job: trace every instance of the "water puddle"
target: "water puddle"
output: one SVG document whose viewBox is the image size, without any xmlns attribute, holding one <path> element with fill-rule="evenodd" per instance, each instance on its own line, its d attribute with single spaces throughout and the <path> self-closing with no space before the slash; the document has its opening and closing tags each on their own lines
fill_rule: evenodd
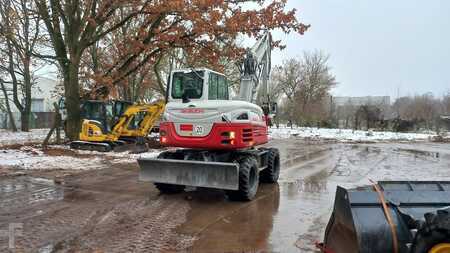
<svg viewBox="0 0 450 253">
<path fill-rule="evenodd" d="M 54 252 L 54 246 L 51 244 L 49 244 L 45 246 L 40 248 L 38 251 L 38 253 L 50 253 Z"/>
<path fill-rule="evenodd" d="M 297 165 L 303 162 L 309 161 L 316 158 L 323 156 L 325 154 L 330 151 L 330 147 L 325 149 L 320 149 L 306 152 L 292 151 L 287 153 L 285 158 L 283 160 L 281 166 L 287 168 L 289 168 Z"/>
<path fill-rule="evenodd" d="M 345 187 L 356 187 L 370 184 L 369 180 L 421 179 L 423 172 L 411 168 L 425 168 L 430 171 L 435 171 L 437 175 L 445 176 L 448 170 L 440 170 L 447 165 L 443 163 L 435 164 L 440 160 L 446 160 L 436 152 L 418 152 L 414 150 L 398 150 L 399 148 L 360 144 L 338 144 L 325 147 L 312 147 L 307 149 L 281 146 L 279 150 L 284 149 L 282 156 L 282 167 L 278 186 L 261 184 L 256 200 L 248 203 L 237 203 L 229 202 L 220 195 L 215 195 L 214 204 L 211 200 L 199 202 L 198 197 L 194 197 L 191 206 L 192 210 L 189 215 L 190 223 L 183 226 L 182 231 L 189 234 L 195 234 L 198 239 L 191 249 L 208 252 L 218 249 L 225 252 L 316 252 L 314 242 L 322 240 L 334 204 L 335 192 L 338 185 Z M 411 155 L 429 158 L 411 159 Z"/>
<path fill-rule="evenodd" d="M 26 177 L 16 177 L 14 178 L 9 178 L 0 180 L 0 209 L 5 210 L 18 208 L 32 204 L 45 201 L 56 201 L 64 199 L 64 192 L 63 188 L 57 185 L 51 180 L 42 178 Z"/>
<path fill-rule="evenodd" d="M 420 157 L 425 157 L 438 158 L 440 157 L 440 153 L 438 152 L 426 151 L 422 150 L 410 149 L 402 148 L 398 148 L 394 151 L 400 152 L 404 152 L 409 153 L 415 155 L 413 156 L 417 158 Z"/>
</svg>

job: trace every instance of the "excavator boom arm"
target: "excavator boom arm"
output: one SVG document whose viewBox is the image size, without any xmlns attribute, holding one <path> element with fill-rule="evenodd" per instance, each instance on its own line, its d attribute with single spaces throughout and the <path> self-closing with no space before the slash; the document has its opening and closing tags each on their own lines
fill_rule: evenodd
<svg viewBox="0 0 450 253">
<path fill-rule="evenodd" d="M 145 137 L 153 127 L 155 123 L 163 112 L 165 108 L 165 101 L 159 101 L 153 104 L 137 105 L 133 105 L 128 107 L 126 111 L 122 114 L 117 123 L 114 127 L 112 131 L 113 135 L 121 136 L 138 137 Z M 140 112 L 145 114 L 141 121 L 138 123 L 138 127 L 134 129 L 131 129 L 130 126 L 134 119 Z"/>
<path fill-rule="evenodd" d="M 146 112 L 145 116 L 139 125 L 139 131 L 141 135 L 148 134 L 160 117 L 163 112 L 164 112 L 165 106 L 165 102 L 163 101 L 159 101 L 159 102 L 149 105 L 144 106 L 143 110 Z"/>
<path fill-rule="evenodd" d="M 269 102 L 266 98 L 269 91 L 268 82 L 270 77 L 271 65 L 271 36 L 268 31 L 251 49 L 248 49 L 241 65 L 241 78 L 238 100 L 261 104 L 264 102 Z"/>
</svg>

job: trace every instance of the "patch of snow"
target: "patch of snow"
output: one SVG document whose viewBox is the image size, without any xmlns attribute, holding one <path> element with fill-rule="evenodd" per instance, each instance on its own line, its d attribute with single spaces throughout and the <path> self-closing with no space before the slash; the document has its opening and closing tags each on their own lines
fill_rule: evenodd
<svg viewBox="0 0 450 253">
<path fill-rule="evenodd" d="M 427 140 L 436 134 L 432 133 L 403 133 L 375 131 L 369 131 L 346 129 L 333 129 L 319 128 L 301 127 L 293 128 L 280 126 L 280 128 L 269 128 L 269 135 L 271 139 L 282 139 L 294 137 L 305 138 L 327 139 L 341 141 L 392 141 L 405 140 L 409 141 L 420 140 Z"/>
<path fill-rule="evenodd" d="M 154 150 L 146 152 L 137 154 L 131 154 L 127 152 L 119 153 L 112 153 L 112 157 L 113 156 L 118 158 L 113 160 L 110 162 L 117 163 L 129 163 L 136 162 L 137 159 L 144 158 L 156 158 L 159 154 L 162 151 L 158 150 Z"/>
<path fill-rule="evenodd" d="M 49 129 L 32 129 L 28 132 L 21 132 L 23 131 L 13 132 L 8 130 L 2 129 L 0 129 L 0 145 L 4 145 L 21 144 L 33 142 L 43 142 L 49 131 Z M 64 131 L 61 131 L 61 138 L 64 138 Z M 55 133 L 52 137 L 52 141 L 55 137 Z"/>
<path fill-rule="evenodd" d="M 137 154 L 131 154 L 127 152 L 116 153 L 112 152 L 106 153 L 90 151 L 73 150 L 79 154 L 88 154 L 93 156 L 81 157 L 76 157 L 68 155 L 53 156 L 45 154 L 41 149 L 31 146 L 24 146 L 19 149 L 10 149 L 0 150 L 0 167 L 10 167 L 18 169 L 31 170 L 56 170 L 60 169 L 67 170 L 87 170 L 107 168 L 111 163 L 133 163 L 139 158 L 154 158 L 161 152 L 158 150 L 153 150 L 145 153 Z M 69 147 L 65 145 L 52 145 L 51 148 L 64 149 L 69 149 Z"/>
<path fill-rule="evenodd" d="M 106 166 L 102 163 L 102 159 L 97 157 L 93 158 L 85 159 L 68 156 L 50 156 L 45 154 L 41 151 L 37 152 L 31 152 L 22 150 L 16 150 L 11 149 L 7 150 L 0 150 L 0 157 L 2 158 L 0 161 L 0 166 L 11 167 L 28 170 L 29 169 L 36 169 L 40 170 L 51 169 L 66 169 L 81 170 L 98 169 L 103 168 Z"/>
</svg>

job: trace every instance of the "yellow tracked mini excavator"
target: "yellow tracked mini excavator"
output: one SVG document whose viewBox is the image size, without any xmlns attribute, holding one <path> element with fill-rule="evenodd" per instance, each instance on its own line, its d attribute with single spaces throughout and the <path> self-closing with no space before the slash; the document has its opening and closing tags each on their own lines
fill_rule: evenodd
<svg viewBox="0 0 450 253">
<path fill-rule="evenodd" d="M 147 151 L 146 138 L 152 128 L 159 118 L 165 107 L 165 102 L 161 101 L 150 104 L 132 104 L 121 101 L 115 101 L 109 104 L 99 101 L 90 101 L 83 104 L 82 112 L 87 112 L 83 117 L 81 131 L 79 134 L 79 140 L 71 142 L 70 147 L 74 149 L 100 151 L 102 152 L 131 150 L 137 152 Z"/>
</svg>

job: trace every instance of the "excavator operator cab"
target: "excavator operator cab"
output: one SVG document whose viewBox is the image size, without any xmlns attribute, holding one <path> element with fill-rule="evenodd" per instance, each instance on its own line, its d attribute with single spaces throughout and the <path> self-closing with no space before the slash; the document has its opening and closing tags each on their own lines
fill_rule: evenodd
<svg viewBox="0 0 450 253">
<path fill-rule="evenodd" d="M 88 100 L 83 102 L 80 109 L 81 117 L 82 119 L 86 119 L 90 120 L 97 121 L 102 129 L 102 131 L 108 131 L 107 114 L 107 107 L 106 103 L 102 101 Z"/>
<path fill-rule="evenodd" d="M 185 69 L 173 71 L 170 77 L 170 84 L 167 88 L 167 97 L 168 101 L 180 101 L 184 103 L 187 103 L 191 101 L 208 100 L 229 100 L 229 90 L 226 78 L 223 74 L 207 69 L 204 68 L 200 69 Z"/>
<path fill-rule="evenodd" d="M 113 126 L 116 124 L 120 117 L 125 111 L 132 103 L 127 101 L 119 101 L 121 100 L 109 101 L 87 100 L 82 103 L 81 108 L 81 118 L 84 119 L 97 121 L 104 132 L 110 132 Z"/>
</svg>

